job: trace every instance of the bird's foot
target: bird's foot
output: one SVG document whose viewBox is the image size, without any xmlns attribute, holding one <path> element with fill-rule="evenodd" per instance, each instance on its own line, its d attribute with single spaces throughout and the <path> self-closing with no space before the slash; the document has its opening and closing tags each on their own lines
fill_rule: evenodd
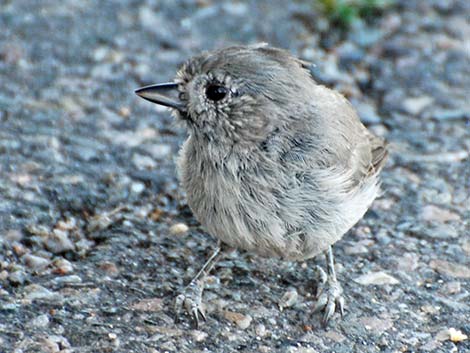
<svg viewBox="0 0 470 353">
<path fill-rule="evenodd" d="M 189 285 L 184 288 L 180 294 L 176 297 L 175 302 L 175 324 L 179 321 L 181 315 L 184 310 L 190 315 L 193 321 L 195 329 L 199 328 L 200 319 L 206 321 L 206 318 L 203 307 L 202 300 L 203 287 L 204 285 L 203 281 L 197 280 L 193 280 Z"/>
<path fill-rule="evenodd" d="M 344 303 L 343 290 L 340 284 L 336 279 L 330 276 L 329 277 L 321 267 L 317 266 L 315 270 L 318 278 L 317 290 L 316 297 L 317 301 L 313 311 L 315 313 L 322 311 L 324 313 L 322 320 L 323 325 L 326 326 L 334 313 L 337 309 L 343 317 L 344 313 Z"/>
</svg>

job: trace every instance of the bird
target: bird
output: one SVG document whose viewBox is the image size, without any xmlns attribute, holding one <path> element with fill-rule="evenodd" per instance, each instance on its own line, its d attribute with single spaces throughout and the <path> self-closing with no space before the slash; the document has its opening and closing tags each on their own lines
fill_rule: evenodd
<svg viewBox="0 0 470 353">
<path fill-rule="evenodd" d="M 237 45 L 200 53 L 185 62 L 172 82 L 150 85 L 137 89 L 135 93 L 146 100 L 170 108 L 177 121 L 181 122 L 187 130 L 187 138 L 180 150 L 177 165 L 177 172 L 182 188 L 186 191 L 187 202 L 195 217 L 209 234 L 219 240 L 211 256 L 190 283 L 175 298 L 175 322 L 185 312 L 190 315 L 198 328 L 201 319 L 206 320 L 202 298 L 205 278 L 228 249 L 239 249 L 264 257 L 292 261 L 306 261 L 323 253 L 326 260 L 326 272 L 320 265 L 314 268 L 317 282 L 316 301 L 313 312 L 324 312 L 321 321 L 326 326 L 336 311 L 343 315 L 345 304 L 342 288 L 336 276 L 332 246 L 362 218 L 380 192 L 380 173 L 388 156 L 387 143 L 383 138 L 373 135 L 361 122 L 350 102 L 341 94 L 316 82 L 311 74 L 311 64 L 294 56 L 286 50 L 263 44 Z"/>
</svg>

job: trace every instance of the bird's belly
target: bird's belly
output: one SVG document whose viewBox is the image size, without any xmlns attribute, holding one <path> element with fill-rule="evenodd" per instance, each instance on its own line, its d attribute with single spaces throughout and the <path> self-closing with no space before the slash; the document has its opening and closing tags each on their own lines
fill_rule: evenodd
<svg viewBox="0 0 470 353">
<path fill-rule="evenodd" d="M 378 187 L 375 180 L 371 180 L 367 185 L 348 195 L 335 194 L 336 190 L 331 190 L 326 196 L 335 202 L 319 203 L 314 192 L 305 193 L 301 190 L 287 192 L 267 177 L 263 179 L 251 172 L 245 174 L 214 167 L 213 161 L 204 158 L 204 160 L 184 161 L 180 176 L 183 187 L 186 191 L 188 204 L 197 219 L 209 234 L 232 247 L 249 251 L 268 257 L 279 257 L 292 260 L 303 260 L 319 254 L 341 238 L 363 216 L 378 193 Z M 308 219 L 308 215 L 314 215 L 321 211 L 325 217 Z M 322 210 L 318 209 L 318 204 L 322 204 Z M 280 194 L 288 195 L 280 198 Z"/>
</svg>

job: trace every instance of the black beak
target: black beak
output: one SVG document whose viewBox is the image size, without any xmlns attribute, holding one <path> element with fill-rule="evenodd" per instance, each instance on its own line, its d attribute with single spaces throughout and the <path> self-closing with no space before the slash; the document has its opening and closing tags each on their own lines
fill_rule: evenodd
<svg viewBox="0 0 470 353">
<path fill-rule="evenodd" d="M 179 94 L 178 89 L 178 84 L 174 83 L 165 83 L 159 84 L 151 85 L 139 88 L 134 92 L 138 95 L 144 99 L 157 104 L 177 109 L 180 111 L 184 112 L 186 107 L 181 101 L 178 96 Z"/>
</svg>

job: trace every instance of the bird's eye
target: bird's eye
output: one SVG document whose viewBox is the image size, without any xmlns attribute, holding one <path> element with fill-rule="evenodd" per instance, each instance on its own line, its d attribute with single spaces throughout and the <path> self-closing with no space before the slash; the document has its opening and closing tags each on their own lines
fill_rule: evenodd
<svg viewBox="0 0 470 353">
<path fill-rule="evenodd" d="M 222 100 L 227 95 L 228 91 L 229 90 L 225 87 L 220 85 L 214 84 L 212 84 L 206 87 L 206 97 L 211 100 L 215 102 Z"/>
</svg>

